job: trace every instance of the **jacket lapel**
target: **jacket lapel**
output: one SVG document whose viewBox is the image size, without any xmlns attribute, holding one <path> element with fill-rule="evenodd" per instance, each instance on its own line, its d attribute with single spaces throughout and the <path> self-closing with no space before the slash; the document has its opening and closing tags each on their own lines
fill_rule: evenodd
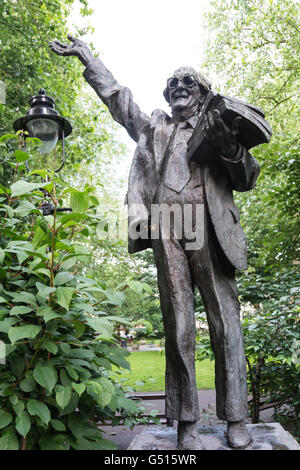
<svg viewBox="0 0 300 470">
<path fill-rule="evenodd" d="M 174 129 L 174 124 L 171 120 L 169 123 L 167 122 L 156 125 L 154 130 L 153 141 L 153 147 L 155 160 L 156 170 L 157 176 L 159 176 L 161 167 L 164 160 L 164 158 L 172 133 Z"/>
</svg>

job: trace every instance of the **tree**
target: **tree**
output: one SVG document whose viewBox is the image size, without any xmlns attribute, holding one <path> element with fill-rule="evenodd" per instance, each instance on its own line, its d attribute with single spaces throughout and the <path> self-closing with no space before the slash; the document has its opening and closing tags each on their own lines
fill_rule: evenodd
<svg viewBox="0 0 300 470">
<path fill-rule="evenodd" d="M 262 107 L 273 129 L 273 136 L 270 143 L 253 150 L 253 154 L 257 157 L 261 166 L 261 172 L 256 189 L 244 195 L 236 194 L 236 198 L 242 211 L 242 218 L 249 243 L 249 255 L 250 265 L 266 267 L 271 270 L 273 266 L 283 265 L 296 259 L 296 243 L 299 230 L 299 202 L 298 195 L 299 167 L 296 161 L 298 151 L 299 133 L 297 126 L 299 111 L 299 39 L 299 4 L 293 1 L 281 0 L 269 0 L 262 2 L 255 0 L 233 0 L 220 3 L 212 2 L 212 9 L 206 17 L 209 31 L 205 65 L 208 75 L 210 69 L 216 72 L 216 84 L 221 90 Z"/>
<path fill-rule="evenodd" d="M 97 162 L 97 175 L 103 185 L 107 171 L 125 150 L 117 141 L 115 134 L 116 127 L 111 118 L 105 106 L 99 102 L 95 103 L 92 91 L 87 92 L 84 88 L 85 82 L 82 76 L 83 69 L 79 61 L 69 57 L 62 61 L 60 57 L 52 53 L 48 45 L 49 41 L 56 37 L 63 39 L 67 36 L 68 30 L 67 21 L 75 0 L 39 0 L 35 2 L 28 0 L 17 1 L 3 0 L 0 6 L 0 51 L 1 55 L 0 78 L 5 84 L 6 92 L 6 105 L 0 105 L 0 134 L 13 131 L 12 125 L 16 118 L 25 114 L 28 108 L 28 99 L 42 87 L 46 89 L 47 94 L 53 97 L 56 103 L 56 107 L 60 114 L 70 120 L 73 128 L 73 133 L 66 141 L 67 160 L 66 165 L 74 184 L 74 175 L 78 175 L 79 165 L 82 161 L 86 172 L 86 163 L 93 165 Z M 5 184 L 11 176 L 11 171 L 8 164 L 4 164 L 3 169 L 0 165 L 0 180 Z M 82 8 L 80 13 L 84 16 L 91 13 L 86 0 L 81 0 Z M 79 30 L 74 26 L 75 30 L 79 36 L 85 34 L 87 30 Z M 0 152 L 0 164 L 4 162 L 5 154 Z M 83 184 L 78 177 L 78 184 Z M 58 158 L 61 150 L 57 150 Z"/>
<path fill-rule="evenodd" d="M 207 47 L 203 66 L 209 77 L 211 69 L 215 72 L 213 88 L 259 106 L 266 112 L 266 118 L 273 128 L 273 136 L 270 143 L 251 150 L 261 164 L 261 171 L 256 188 L 246 194 L 234 193 L 241 212 L 241 219 L 248 239 L 249 267 L 245 274 L 240 274 L 238 282 L 242 305 L 251 304 L 250 314 L 244 318 L 244 330 L 249 373 L 249 391 L 253 393 L 254 400 L 253 419 L 257 421 L 260 394 L 267 394 L 269 398 L 283 403 L 288 399 L 292 404 L 294 416 L 299 413 L 295 384 L 299 379 L 299 368 L 296 363 L 295 352 L 300 337 L 298 311 L 294 304 L 297 278 L 297 243 L 299 231 L 299 168 L 296 159 L 298 153 L 299 131 L 296 120 L 299 113 L 299 17 L 299 5 L 296 1 L 278 0 L 267 0 L 263 2 L 256 0 L 226 0 L 222 2 L 213 2 L 207 16 Z"/>
</svg>

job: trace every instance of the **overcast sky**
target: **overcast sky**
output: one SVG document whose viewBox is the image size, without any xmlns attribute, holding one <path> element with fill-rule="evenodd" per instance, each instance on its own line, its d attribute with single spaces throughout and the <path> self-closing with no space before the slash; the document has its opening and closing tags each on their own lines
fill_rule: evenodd
<svg viewBox="0 0 300 470">
<path fill-rule="evenodd" d="M 82 38 L 92 42 L 104 63 L 113 74 L 120 84 L 128 87 L 132 90 L 135 100 L 144 113 L 150 114 L 154 109 L 159 108 L 169 112 L 169 107 L 162 95 L 167 80 L 178 67 L 186 65 L 198 69 L 201 62 L 204 48 L 203 13 L 208 7 L 210 2 L 205 0 L 89 0 L 89 5 L 94 11 L 93 15 L 83 20 L 79 17 L 80 3 L 74 6 L 70 21 L 79 26 L 89 22 L 95 29 L 94 34 Z M 131 152 L 134 144 L 125 131 L 121 131 L 120 135 Z"/>
<path fill-rule="evenodd" d="M 105 64 L 121 84 L 127 86 L 132 90 L 135 99 L 145 113 L 150 113 L 156 108 L 169 109 L 162 95 L 166 80 L 173 72 L 177 68 L 184 65 L 199 67 L 203 52 L 203 33 L 202 24 L 204 12 L 210 1 L 199 0 L 89 0 L 89 4 L 94 11 L 94 15 L 86 18 L 96 30 L 88 38 L 99 52 Z M 74 9 L 74 17 L 78 26 L 78 13 L 80 6 L 79 2 Z"/>
</svg>

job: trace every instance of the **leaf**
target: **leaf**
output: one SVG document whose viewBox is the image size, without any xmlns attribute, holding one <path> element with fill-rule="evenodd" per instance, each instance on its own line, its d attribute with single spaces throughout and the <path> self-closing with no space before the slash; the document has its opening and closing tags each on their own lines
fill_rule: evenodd
<svg viewBox="0 0 300 470">
<path fill-rule="evenodd" d="M 72 447 L 77 450 L 115 450 L 117 449 L 117 445 L 113 442 L 111 440 L 105 439 L 99 439 L 95 442 L 81 437 L 81 438 L 77 440 L 75 444 L 72 444 Z"/>
<path fill-rule="evenodd" d="M 14 406 L 18 403 L 18 399 L 19 400 L 17 395 L 13 394 L 14 395 L 9 396 L 9 402 Z"/>
<path fill-rule="evenodd" d="M 76 255 L 72 255 L 72 257 L 61 263 L 61 268 L 67 270 L 71 269 L 76 263 L 77 262 Z"/>
<path fill-rule="evenodd" d="M 61 369 L 60 372 L 60 381 L 63 386 L 71 386 L 72 384 L 72 382 L 66 370 L 65 369 Z"/>
<path fill-rule="evenodd" d="M 31 378 L 26 378 L 20 382 L 19 387 L 20 387 L 22 391 L 26 392 L 30 392 L 36 389 L 36 385 L 34 380 Z"/>
<path fill-rule="evenodd" d="M 30 183 L 24 180 L 20 180 L 15 183 L 14 183 L 10 186 L 11 192 L 11 196 L 13 197 L 31 193 L 32 191 L 39 190 L 47 185 L 49 183 Z"/>
<path fill-rule="evenodd" d="M 92 195 L 89 196 L 90 202 L 91 202 L 93 206 L 98 206 L 99 204 L 99 200 L 97 199 L 98 198 Z"/>
<path fill-rule="evenodd" d="M 78 348 L 73 348 L 65 354 L 66 356 L 74 358 L 83 359 L 89 360 L 94 358 L 95 356 L 95 355 L 94 351 L 90 349 Z"/>
<path fill-rule="evenodd" d="M 58 351 L 58 346 L 53 342 L 49 341 L 45 341 L 43 344 L 43 348 L 44 348 L 51 353 L 55 355 Z"/>
<path fill-rule="evenodd" d="M 84 332 L 86 328 L 85 324 L 83 322 L 75 320 L 73 323 L 76 333 L 76 337 L 79 338 L 81 337 Z"/>
<path fill-rule="evenodd" d="M 56 401 L 59 407 L 63 409 L 67 406 L 70 401 L 71 397 L 72 388 L 69 386 L 56 385 Z"/>
<path fill-rule="evenodd" d="M 0 410 L 0 429 L 1 429 L 7 426 L 11 423 L 12 419 L 12 417 L 11 413 L 7 412 L 3 410 Z"/>
<path fill-rule="evenodd" d="M 18 136 L 15 134 L 6 134 L 0 137 L 0 142 L 5 142 L 10 139 L 18 139 Z"/>
<path fill-rule="evenodd" d="M 79 397 L 80 397 L 85 390 L 86 389 L 86 385 L 82 383 L 78 384 L 74 382 L 72 384 L 74 390 L 78 393 Z"/>
<path fill-rule="evenodd" d="M 111 304 L 121 307 L 126 298 L 125 294 L 122 292 L 113 292 L 108 290 L 104 292 L 106 296 L 109 300 Z"/>
<path fill-rule="evenodd" d="M 145 283 L 138 281 L 130 281 L 128 282 L 129 288 L 138 293 L 142 293 L 143 291 L 143 290 L 150 294 L 152 294 L 152 290 L 151 286 Z"/>
<path fill-rule="evenodd" d="M 50 392 L 52 391 L 57 382 L 57 376 L 56 372 L 52 366 L 47 364 L 42 363 L 38 363 L 35 367 L 33 371 L 33 375 L 34 379 L 37 383 L 43 387 L 44 387 Z"/>
<path fill-rule="evenodd" d="M 12 325 L 18 321 L 16 318 L 13 318 L 9 317 L 2 321 L 0 321 L 0 332 L 8 333 L 8 332 Z"/>
<path fill-rule="evenodd" d="M 73 190 L 70 195 L 70 205 L 72 209 L 72 211 L 76 213 L 76 212 L 80 213 L 84 212 L 88 209 L 89 205 L 89 197 L 87 193 L 78 191 L 77 190 Z"/>
<path fill-rule="evenodd" d="M 69 306 L 74 292 L 74 288 L 68 287 L 57 287 L 56 292 L 56 299 L 57 303 L 67 310 L 69 309 Z"/>
<path fill-rule="evenodd" d="M 24 217 L 26 216 L 33 211 L 39 212 L 38 211 L 38 210 L 30 201 L 24 200 L 20 200 L 18 207 L 15 209 L 14 210 L 16 215 L 17 213 L 20 217 Z"/>
<path fill-rule="evenodd" d="M 18 356 L 14 355 L 9 361 L 11 369 L 14 375 L 17 377 L 21 376 L 22 372 L 25 370 L 26 364 L 25 358 L 21 356 Z"/>
<path fill-rule="evenodd" d="M 52 426 L 56 431 L 60 431 L 61 432 L 66 431 L 66 427 L 65 427 L 64 423 L 56 419 L 52 419 L 50 422 Z"/>
<path fill-rule="evenodd" d="M 50 172 L 46 170 L 34 169 L 28 174 L 28 176 L 37 175 L 41 176 L 43 179 L 47 179 L 47 177 L 48 177 L 50 181 L 51 177 L 52 177 Z M 41 142 L 38 138 L 37 141 Z"/>
<path fill-rule="evenodd" d="M 31 416 L 38 416 L 41 420 L 41 421 L 47 425 L 48 425 L 49 421 L 50 421 L 51 417 L 49 409 L 46 404 L 42 402 L 35 399 L 29 399 L 27 405 L 27 409 L 28 411 Z"/>
<path fill-rule="evenodd" d="M 19 450 L 19 443 L 17 438 L 13 429 L 9 429 L 0 439 L 0 451 L 3 450 Z"/>
<path fill-rule="evenodd" d="M 37 274 L 41 274 L 46 276 L 50 278 L 51 276 L 49 270 L 45 268 L 41 268 L 37 269 L 34 269 L 35 273 Z"/>
<path fill-rule="evenodd" d="M 0 183 L 0 191 L 4 193 L 5 194 L 10 194 L 11 192 L 12 191 L 8 188 L 7 188 Z"/>
<path fill-rule="evenodd" d="M 37 248 L 42 241 L 47 239 L 47 234 L 43 231 L 41 227 L 37 226 L 34 231 L 34 234 L 32 242 L 35 248 Z"/>
<path fill-rule="evenodd" d="M 69 450 L 70 446 L 70 443 L 68 438 L 69 437 L 64 434 L 57 434 L 53 436 L 52 434 L 45 434 L 40 438 L 39 443 L 41 450 Z"/>
<path fill-rule="evenodd" d="M 72 212 L 71 214 L 66 214 L 62 216 L 61 223 L 64 224 L 68 223 L 70 221 L 78 222 L 83 221 L 86 219 L 86 215 L 85 214 L 77 213 Z"/>
<path fill-rule="evenodd" d="M 132 321 L 130 321 L 125 318 L 117 316 L 113 316 L 110 315 L 106 316 L 105 315 L 105 320 L 109 320 L 120 323 L 126 325 L 132 325 Z"/>
<path fill-rule="evenodd" d="M 76 254 L 76 256 L 80 256 L 80 260 L 83 262 L 89 262 L 91 254 L 89 250 L 86 246 L 80 245 L 75 245 L 74 250 Z"/>
<path fill-rule="evenodd" d="M 36 299 L 34 295 L 28 292 L 19 292 L 13 295 L 13 302 L 19 303 L 24 303 L 34 305 L 36 305 Z"/>
<path fill-rule="evenodd" d="M 60 272 L 55 276 L 54 285 L 56 286 L 60 286 L 69 282 L 74 278 L 74 275 L 72 273 L 68 272 Z"/>
<path fill-rule="evenodd" d="M 33 339 L 37 336 L 41 329 L 41 327 L 37 325 L 24 325 L 26 326 L 15 327 L 11 327 L 8 332 L 8 336 L 12 344 L 21 339 Z"/>
<path fill-rule="evenodd" d="M 28 161 L 26 160 L 30 159 L 30 155 L 28 153 L 21 150 L 15 150 L 14 153 L 15 158 L 16 156 L 16 161 L 20 163 L 21 162 Z"/>
<path fill-rule="evenodd" d="M 20 414 L 24 411 L 25 407 L 24 402 L 20 400 L 14 405 L 14 410 L 17 416 L 22 415 Z"/>
<path fill-rule="evenodd" d="M 101 318 L 96 318 L 88 317 L 87 320 L 88 325 L 92 328 L 98 333 L 99 333 L 104 336 L 110 338 L 113 334 L 113 323 L 108 321 L 108 320 Z"/>
<path fill-rule="evenodd" d="M 88 393 L 91 394 L 96 394 L 101 405 L 102 391 L 102 387 L 100 383 L 96 381 L 91 380 L 86 382 L 87 390 Z M 90 386 L 92 390 L 92 393 L 90 392 Z"/>
<path fill-rule="evenodd" d="M 50 194 L 52 191 L 54 186 L 54 182 L 52 181 L 51 181 L 45 186 L 45 190 Z"/>
<path fill-rule="evenodd" d="M 82 437 L 87 429 L 87 427 L 86 423 L 81 415 L 77 413 L 78 414 L 73 414 L 68 417 L 68 426 L 72 433 L 76 438 L 78 438 Z"/>
<path fill-rule="evenodd" d="M 31 427 L 31 421 L 29 416 L 27 412 L 25 411 L 24 411 L 16 418 L 15 425 L 16 429 L 24 438 L 27 435 Z"/>
<path fill-rule="evenodd" d="M 76 371 L 73 367 L 68 365 L 67 367 L 66 365 L 66 369 L 69 375 L 73 380 L 77 380 L 78 379 L 78 375 Z"/>
<path fill-rule="evenodd" d="M 39 283 L 41 282 L 36 282 L 36 286 L 38 290 L 40 295 L 43 297 L 48 297 L 51 293 L 55 292 L 56 288 L 54 287 L 50 287 L 46 285 Z"/>
<path fill-rule="evenodd" d="M 37 315 L 39 316 L 43 316 L 45 323 L 52 320 L 56 318 L 60 318 L 61 316 L 61 315 L 54 311 L 51 307 L 47 306 L 43 307 L 39 307 L 37 311 Z"/>
<path fill-rule="evenodd" d="M 124 359 L 124 358 L 117 355 L 114 355 L 110 357 L 110 361 L 115 365 L 122 368 L 130 370 L 130 363 Z"/>
<path fill-rule="evenodd" d="M 77 252 L 73 254 L 67 255 L 64 256 L 63 259 L 62 265 L 63 269 L 69 269 L 70 267 L 71 261 L 75 263 L 71 265 L 73 265 L 75 264 L 76 260 L 75 261 L 70 258 L 77 258 L 83 261 L 88 260 L 89 258 L 86 253 L 87 252 L 89 253 L 87 249 L 86 248 L 85 253 L 77 253 Z"/>
<path fill-rule="evenodd" d="M 11 309 L 10 314 L 11 316 L 15 315 L 26 314 L 32 311 L 33 309 L 31 307 L 23 306 L 16 306 Z"/>
<path fill-rule="evenodd" d="M 67 406 L 63 409 L 61 409 L 61 415 L 68 415 L 71 413 L 73 413 L 78 406 L 78 395 L 76 392 L 72 392 L 71 394 L 71 398 Z"/>
<path fill-rule="evenodd" d="M 115 394 L 115 391 L 114 386 L 110 380 L 104 377 L 102 377 L 98 380 L 102 388 L 101 400 L 102 402 L 102 408 L 103 408 L 109 404 L 113 395 Z"/>
<path fill-rule="evenodd" d="M 131 400 L 125 397 L 118 397 L 118 407 L 120 407 L 131 413 L 135 413 L 138 412 L 139 409 L 137 405 Z"/>
</svg>

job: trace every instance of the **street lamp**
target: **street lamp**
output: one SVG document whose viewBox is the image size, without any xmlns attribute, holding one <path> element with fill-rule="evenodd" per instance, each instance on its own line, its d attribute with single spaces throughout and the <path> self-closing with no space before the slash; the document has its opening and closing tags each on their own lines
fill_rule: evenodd
<svg viewBox="0 0 300 470">
<path fill-rule="evenodd" d="M 53 150 L 56 145 L 58 140 L 62 140 L 62 165 L 54 172 L 59 172 L 63 167 L 65 163 L 65 138 L 72 133 L 72 126 L 65 118 L 61 117 L 55 109 L 55 101 L 49 96 L 47 96 L 45 91 L 42 87 L 36 95 L 31 97 L 29 101 L 30 107 L 25 116 L 18 119 L 12 124 L 16 132 L 22 130 L 28 132 L 28 135 L 24 135 L 26 146 L 26 137 L 33 137 L 41 140 L 41 144 L 39 150 L 42 154 L 46 154 Z M 45 202 L 41 208 L 44 215 L 48 215 L 54 213 L 54 206 L 49 202 Z M 71 208 L 57 208 L 57 211 L 71 211 Z M 48 195 L 47 191 L 42 190 L 46 196 Z M 26 162 L 26 167 L 29 171 L 27 160 Z"/>
<path fill-rule="evenodd" d="M 58 172 L 63 168 L 65 161 L 65 138 L 72 133 L 72 126 L 65 118 L 61 117 L 55 109 L 55 101 L 49 96 L 47 96 L 45 91 L 42 87 L 38 93 L 38 94 L 29 99 L 30 108 L 27 112 L 26 115 L 16 120 L 13 125 L 15 131 L 23 130 L 28 132 L 28 137 L 34 137 L 40 139 L 42 143 L 39 149 L 42 154 L 48 153 L 54 149 L 58 140 L 62 139 L 62 163 L 60 167 L 54 171 Z"/>
</svg>

